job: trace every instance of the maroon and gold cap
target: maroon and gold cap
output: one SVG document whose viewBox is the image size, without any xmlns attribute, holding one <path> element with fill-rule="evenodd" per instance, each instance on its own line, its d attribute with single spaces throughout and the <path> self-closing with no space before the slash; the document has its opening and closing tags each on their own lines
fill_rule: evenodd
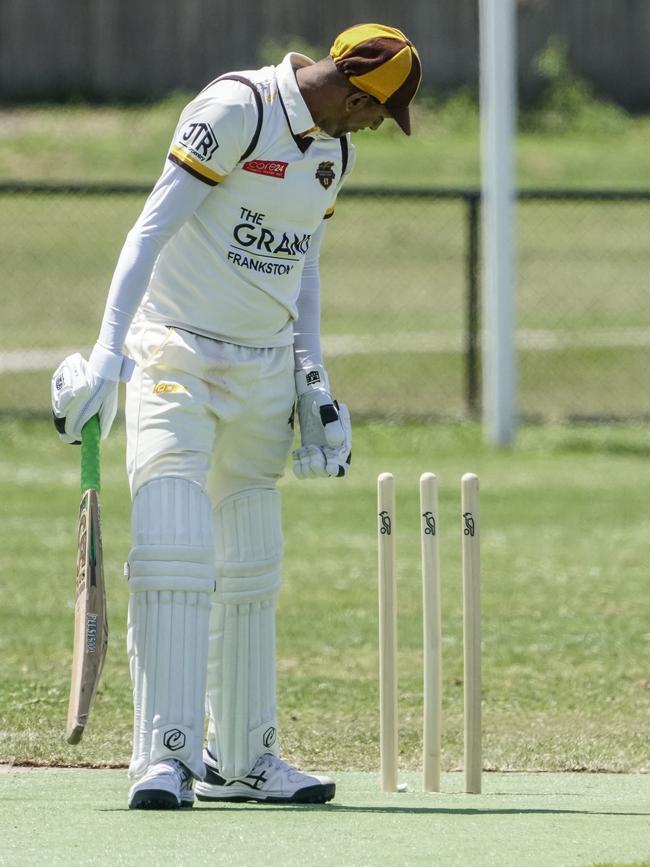
<svg viewBox="0 0 650 867">
<path fill-rule="evenodd" d="M 383 104 L 404 132 L 410 136 L 410 123 L 409 106 L 421 82 L 421 66 L 418 52 L 408 38 L 398 29 L 375 23 L 354 25 L 337 36 L 329 53 L 337 67 L 357 89 L 369 94 Z"/>
</svg>

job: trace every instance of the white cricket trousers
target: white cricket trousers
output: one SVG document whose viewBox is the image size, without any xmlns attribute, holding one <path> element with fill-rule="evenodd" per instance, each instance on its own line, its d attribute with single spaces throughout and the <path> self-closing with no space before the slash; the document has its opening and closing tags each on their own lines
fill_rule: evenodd
<svg viewBox="0 0 650 867">
<path fill-rule="evenodd" d="M 153 762 L 177 757 L 198 777 L 202 776 L 201 744 L 203 740 L 206 682 L 211 721 L 210 750 L 217 756 L 224 777 L 244 775 L 262 751 L 277 751 L 275 692 L 275 601 L 280 582 L 282 539 L 277 481 L 283 474 L 293 440 L 292 415 L 295 397 L 293 347 L 250 348 L 202 337 L 186 331 L 138 319 L 130 331 L 127 348 L 137 365 L 127 389 L 127 468 L 133 501 L 132 522 L 133 547 L 129 557 L 130 602 L 127 644 L 134 690 L 134 749 L 129 775 L 139 778 Z"/>
<path fill-rule="evenodd" d="M 256 349 L 218 341 L 159 324 L 139 320 L 131 330 L 127 343 L 129 354 L 136 360 L 136 369 L 127 388 L 126 414 L 127 428 L 127 467 L 132 498 L 141 485 L 154 478 L 174 476 L 194 481 L 207 490 L 214 508 L 228 496 L 252 488 L 274 488 L 284 471 L 293 436 L 291 417 L 295 398 L 293 350 L 292 346 Z"/>
</svg>

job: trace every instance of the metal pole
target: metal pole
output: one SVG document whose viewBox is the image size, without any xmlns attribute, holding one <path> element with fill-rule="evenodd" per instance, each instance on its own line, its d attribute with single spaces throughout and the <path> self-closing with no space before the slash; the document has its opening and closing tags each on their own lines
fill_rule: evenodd
<svg viewBox="0 0 650 867">
<path fill-rule="evenodd" d="M 479 208 L 480 196 L 475 194 L 467 194 L 466 199 L 468 208 L 467 233 L 467 270 L 466 274 L 467 296 L 466 321 L 466 408 L 468 416 L 473 419 L 478 417 L 479 407 L 479 287 L 478 279 L 479 257 Z"/>
<path fill-rule="evenodd" d="M 480 0 L 480 85 L 481 97 L 483 262 L 484 266 L 482 355 L 484 436 L 490 444 L 505 446 L 511 444 L 515 434 L 515 372 L 513 294 L 514 259 L 512 230 L 513 198 L 512 146 L 515 108 L 515 0 Z"/>
</svg>

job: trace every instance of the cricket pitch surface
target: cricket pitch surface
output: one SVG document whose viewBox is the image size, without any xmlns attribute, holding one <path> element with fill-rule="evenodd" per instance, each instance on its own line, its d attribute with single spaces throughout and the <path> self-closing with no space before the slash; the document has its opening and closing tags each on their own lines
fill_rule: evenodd
<svg viewBox="0 0 650 867">
<path fill-rule="evenodd" d="M 59 769 L 33 769 L 2 766 L 0 773 L 0 799 L 2 803 L 0 865 L 100 865 L 242 865 L 363 867 L 367 865 L 491 865 L 525 867 L 650 863 L 650 775 L 575 773 L 484 773 L 482 795 L 462 794 L 463 778 L 460 773 L 443 774 L 444 794 L 422 794 L 420 775 L 408 772 L 399 776 L 409 790 L 394 794 L 380 793 L 378 773 L 338 773 L 336 800 L 324 806 L 265 806 L 261 804 L 196 804 L 192 810 L 152 812 L 130 811 L 125 807 L 128 785 L 125 770 Z"/>
</svg>

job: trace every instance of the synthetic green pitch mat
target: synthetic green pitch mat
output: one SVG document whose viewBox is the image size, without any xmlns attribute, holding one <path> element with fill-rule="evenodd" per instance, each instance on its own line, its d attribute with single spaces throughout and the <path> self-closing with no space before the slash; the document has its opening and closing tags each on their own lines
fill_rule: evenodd
<svg viewBox="0 0 650 867">
<path fill-rule="evenodd" d="M 462 774 L 443 774 L 444 795 L 421 794 L 419 775 L 403 774 L 409 790 L 399 794 L 380 794 L 377 774 L 340 773 L 336 801 L 326 806 L 285 807 L 244 804 L 233 805 L 197 804 L 193 810 L 170 812 L 129 812 L 126 808 L 127 781 L 124 770 L 34 769 L 12 768 L 0 774 L 0 799 L 2 803 L 0 863 L 64 865 L 108 864 L 159 865 L 305 865 L 359 867 L 366 865 L 498 865 L 504 867 L 647 863 L 650 856 L 650 775 L 485 773 L 483 795 L 462 795 Z"/>
</svg>

